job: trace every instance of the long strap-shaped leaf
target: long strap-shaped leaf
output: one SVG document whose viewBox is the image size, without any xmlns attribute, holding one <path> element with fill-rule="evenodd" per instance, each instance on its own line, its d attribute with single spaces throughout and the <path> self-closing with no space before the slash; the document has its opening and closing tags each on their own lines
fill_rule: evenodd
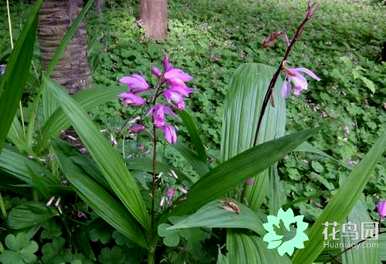
<svg viewBox="0 0 386 264">
<path fill-rule="evenodd" d="M 257 123 L 261 114 L 261 110 L 264 98 L 271 79 L 275 71 L 273 67 L 263 64 L 249 63 L 241 65 L 234 74 L 230 83 L 229 88 L 224 107 L 223 128 L 221 142 L 221 159 L 224 161 L 232 157 L 253 146 Z M 276 107 L 268 106 L 262 122 L 257 143 L 258 144 L 280 137 L 285 135 L 286 110 L 285 105 L 285 99 L 280 95 L 281 84 L 282 82 L 280 78 L 274 89 L 273 97 Z M 258 209 L 267 192 L 268 182 L 270 171 L 266 170 L 256 177 L 253 184 L 249 186 L 245 186 L 245 199 L 251 209 Z"/>
<path fill-rule="evenodd" d="M 43 2 L 42 0 L 38 0 L 33 7 L 27 21 L 22 30 L 7 65 L 6 72 L 0 84 L 0 152 L 2 148 L 10 127 L 12 123 L 28 77 L 34 48 L 37 23 L 37 16 Z"/>
<path fill-rule="evenodd" d="M 349 214 L 361 195 L 372 174 L 370 174 L 386 149 L 386 126 L 383 132 L 372 148 L 359 164 L 355 167 L 340 189 L 338 190 L 320 216 L 314 224 L 309 232 L 309 240 L 305 245 L 305 249 L 297 251 L 293 259 L 293 264 L 311 264 L 319 255 L 323 249 L 323 223 L 335 221 L 339 223 L 343 221 Z"/>
<path fill-rule="evenodd" d="M 197 183 L 193 185 L 187 196 L 187 199 L 180 203 L 171 214 L 182 215 L 187 214 L 192 212 L 209 202 L 224 195 L 233 188 L 249 177 L 254 176 L 268 168 L 314 134 L 316 129 L 307 130 L 264 143 L 245 151 L 220 165 L 201 178 Z"/>
<path fill-rule="evenodd" d="M 193 117 L 186 111 L 182 111 L 178 113 L 188 131 L 189 135 L 191 139 L 191 142 L 197 155 L 199 159 L 206 163 L 208 162 L 208 157 L 203 143 L 199 134 L 199 131 Z"/>
<path fill-rule="evenodd" d="M 113 100 L 117 100 L 117 97 L 119 93 L 128 89 L 120 85 L 119 87 L 112 87 L 107 89 L 104 87 L 100 87 L 92 89 L 82 90 L 72 97 L 81 105 L 84 110 L 88 111 L 97 106 Z M 61 108 L 60 108 L 55 111 L 45 123 L 41 130 L 40 130 L 38 142 L 38 152 L 46 148 L 48 144 L 49 140 L 53 138 L 59 134 L 61 130 L 67 129 L 70 125 L 70 122 L 65 114 Z"/>
<path fill-rule="evenodd" d="M 65 176 L 75 188 L 82 199 L 103 219 L 131 240 L 144 248 L 147 248 L 144 233 L 138 224 L 119 201 L 108 193 L 105 189 L 86 175 L 61 152 L 59 145 L 55 145 L 55 152 Z"/>
<path fill-rule="evenodd" d="M 227 244 L 228 254 L 227 256 L 229 263 L 246 264 L 289 264 L 291 263 L 290 259 L 286 256 L 279 256 L 276 250 L 268 249 L 267 248 L 266 244 L 257 236 L 244 233 L 238 230 L 229 230 L 227 236 Z"/>
<path fill-rule="evenodd" d="M 150 218 L 144 202 L 134 177 L 130 173 L 124 163 L 123 159 L 100 132 L 84 111 L 75 100 L 70 97 L 58 84 L 48 78 L 44 77 L 46 84 L 71 122 L 72 125 L 92 156 L 106 180 L 118 197 L 138 222 L 147 230 L 150 226 Z"/>
</svg>

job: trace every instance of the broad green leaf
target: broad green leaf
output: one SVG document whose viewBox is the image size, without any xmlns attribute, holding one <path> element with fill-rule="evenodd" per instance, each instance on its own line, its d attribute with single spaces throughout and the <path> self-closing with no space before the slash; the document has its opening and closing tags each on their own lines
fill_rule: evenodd
<svg viewBox="0 0 386 264">
<path fill-rule="evenodd" d="M 26 146 L 25 137 L 22 127 L 17 115 L 15 115 L 14 119 L 8 132 L 7 139 L 11 142 L 16 146 L 19 151 L 25 151 L 27 150 Z"/>
<path fill-rule="evenodd" d="M 148 248 L 145 241 L 144 232 L 135 220 L 118 200 L 112 196 L 101 186 L 82 172 L 76 165 L 61 152 L 59 143 L 54 143 L 54 151 L 58 159 L 63 172 L 65 176 L 74 187 L 80 196 L 99 216 L 129 239 L 144 248 Z"/>
<path fill-rule="evenodd" d="M 0 83 L 0 152 L 3 147 L 4 142 L 15 116 L 23 91 L 25 84 L 26 84 L 32 59 L 36 34 L 37 21 L 38 13 L 43 2 L 42 0 L 38 0 L 31 9 L 31 11 L 25 24 L 19 36 L 14 49 L 10 57 L 7 65 L 5 74 Z"/>
<path fill-rule="evenodd" d="M 6 147 L 0 154 L 0 170 L 4 171 L 14 176 L 20 180 L 32 186 L 33 184 L 33 177 L 31 171 L 36 175 L 34 176 L 39 176 L 49 185 L 53 185 L 57 183 L 52 177 L 50 172 L 46 168 L 42 166 L 38 163 Z"/>
<path fill-rule="evenodd" d="M 203 143 L 201 139 L 200 134 L 195 121 L 193 117 L 185 110 L 185 111 L 178 112 L 181 119 L 182 119 L 183 123 L 188 131 L 191 141 L 192 144 L 197 155 L 200 160 L 206 163 L 208 162 L 208 157 Z"/>
<path fill-rule="evenodd" d="M 300 132 L 274 140 L 266 142 L 247 150 L 214 168 L 208 174 L 203 176 L 198 182 L 194 184 L 188 193 L 186 199 L 178 205 L 172 212 L 172 214 L 181 215 L 188 214 L 196 210 L 205 204 L 217 198 L 219 198 L 248 178 L 258 174 L 268 168 L 314 134 L 317 129 L 313 129 Z"/>
<path fill-rule="evenodd" d="M 275 70 L 273 67 L 261 64 L 249 63 L 239 67 L 232 77 L 225 102 L 221 143 L 221 159 L 225 161 L 253 146 L 258 120 L 260 116 L 263 102 L 266 92 Z M 264 115 L 257 142 L 259 144 L 285 135 L 286 110 L 285 105 L 285 99 L 281 96 L 280 92 L 282 81 L 280 78 L 274 88 L 273 96 L 275 107 L 269 104 Z M 255 177 L 253 185 L 249 186 L 245 186 L 245 198 L 247 203 L 250 208 L 255 209 L 259 208 L 268 190 L 269 170 L 265 170 L 259 175 Z"/>
<path fill-rule="evenodd" d="M 372 175 L 372 171 L 386 149 L 386 126 L 381 135 L 374 145 L 360 163 L 354 168 L 349 176 L 335 194 L 312 227 L 309 231 L 308 234 L 310 240 L 305 243 L 305 248 L 296 252 L 293 259 L 293 264 L 311 264 L 323 250 L 323 223 L 328 222 L 336 222 L 341 223 L 348 216 L 360 197 L 367 183 Z"/>
<path fill-rule="evenodd" d="M 11 229 L 22 229 L 32 227 L 43 223 L 55 216 L 57 213 L 53 209 L 49 208 L 43 204 L 34 202 L 29 202 L 31 203 L 27 203 L 14 207 L 9 213 L 7 221 L 8 225 Z"/>
<path fill-rule="evenodd" d="M 229 211 L 224 209 L 224 201 L 220 200 L 216 200 L 209 203 L 202 207 L 195 213 L 178 222 L 172 226 L 167 229 L 171 230 L 182 229 L 199 227 L 214 228 L 235 228 L 248 229 L 253 231 L 260 235 L 264 234 L 264 229 L 261 221 L 257 214 L 243 204 L 237 202 L 232 200 L 233 203 L 237 204 L 240 210 L 238 213 Z"/>
<path fill-rule="evenodd" d="M 75 100 L 81 105 L 84 110 L 88 111 L 96 107 L 96 106 L 104 104 L 110 101 L 117 100 L 119 93 L 128 89 L 122 86 L 115 87 L 109 87 L 111 88 L 100 87 L 91 89 L 83 90 L 74 95 L 73 98 Z M 39 133 L 38 146 L 39 151 L 45 149 L 48 145 L 49 140 L 55 137 L 63 130 L 70 126 L 70 122 L 61 108 L 59 108 L 54 112 L 44 124 Z"/>
<path fill-rule="evenodd" d="M 46 78 L 44 80 L 55 98 L 57 99 L 58 103 L 71 122 L 72 125 L 95 161 L 102 173 L 114 192 L 138 222 L 146 229 L 150 227 L 150 217 L 134 177 L 129 172 L 121 156 L 111 145 L 88 116 L 86 112 L 80 107 L 78 103 L 74 100 L 57 84 L 53 81 Z"/>
<path fill-rule="evenodd" d="M 196 153 L 191 150 L 186 146 L 180 143 L 176 143 L 171 146 L 176 149 L 191 165 L 192 167 L 198 175 L 202 176 L 209 172 L 209 166 L 207 162 L 202 161 L 202 160 Z"/>
<path fill-rule="evenodd" d="M 382 261 L 386 261 L 386 233 L 383 233 L 379 235 L 379 239 L 378 241 L 379 245 L 379 249 L 380 259 Z"/>
<path fill-rule="evenodd" d="M 380 264 L 378 242 L 377 240 L 369 240 L 369 241 L 362 243 L 359 247 L 351 249 L 342 255 L 342 264 L 358 264 L 369 263 Z M 359 237 L 356 239 L 352 237 L 341 237 L 341 242 L 345 245 L 352 245 L 356 244 L 362 240 L 361 236 L 362 232 L 362 223 L 366 223 L 373 222 L 367 211 L 367 207 L 365 203 L 361 200 L 359 200 L 354 207 L 350 214 L 346 219 L 346 223 L 353 224 L 357 226 L 355 232 Z M 352 233 L 348 232 L 348 236 L 353 235 Z"/>
<path fill-rule="evenodd" d="M 254 235 L 249 235 L 245 233 L 238 231 L 229 230 L 227 236 L 227 243 L 228 254 L 227 256 L 229 263 L 241 263 L 245 264 L 249 263 L 264 264 L 291 264 L 290 259 L 286 256 L 280 257 L 276 250 L 272 249 L 268 249 L 266 243 L 264 242 L 258 237 Z"/>
</svg>

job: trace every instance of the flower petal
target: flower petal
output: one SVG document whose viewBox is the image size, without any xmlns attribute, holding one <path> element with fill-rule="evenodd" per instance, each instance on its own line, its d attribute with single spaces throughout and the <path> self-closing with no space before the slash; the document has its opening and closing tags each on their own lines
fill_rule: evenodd
<svg viewBox="0 0 386 264">
<path fill-rule="evenodd" d="M 175 144 L 177 141 L 177 137 L 175 128 L 171 125 L 167 124 L 161 128 L 163 130 L 165 139 L 171 144 Z"/>
<path fill-rule="evenodd" d="M 122 84 L 124 84 L 128 86 L 130 92 L 137 93 L 142 92 L 148 89 L 149 87 L 149 85 L 143 76 L 138 74 L 132 74 L 134 75 L 126 76 L 123 77 L 118 81 Z"/>
<path fill-rule="evenodd" d="M 184 82 L 188 82 L 192 80 L 193 79 L 192 76 L 191 76 L 183 71 L 183 70 L 177 68 L 173 68 L 165 72 L 164 76 L 166 80 L 177 79 L 179 79 L 183 81 Z"/>
<path fill-rule="evenodd" d="M 119 96 L 123 103 L 123 104 L 127 106 L 127 105 L 140 106 L 145 104 L 146 102 L 143 98 L 132 93 L 128 92 L 123 92 L 125 93 L 121 93 Z"/>
<path fill-rule="evenodd" d="M 291 90 L 291 85 L 286 79 L 283 83 L 281 90 L 281 94 L 283 98 L 287 98 L 290 94 Z"/>
<path fill-rule="evenodd" d="M 312 78 L 318 81 L 322 80 L 319 78 L 321 77 L 319 77 L 312 71 L 308 69 L 304 68 L 296 68 L 294 69 L 298 72 L 301 72 L 306 74 Z"/>
</svg>

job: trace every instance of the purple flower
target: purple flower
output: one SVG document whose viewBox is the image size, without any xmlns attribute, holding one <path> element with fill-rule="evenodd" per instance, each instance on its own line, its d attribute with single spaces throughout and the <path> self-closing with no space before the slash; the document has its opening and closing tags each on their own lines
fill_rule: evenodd
<svg viewBox="0 0 386 264">
<path fill-rule="evenodd" d="M 177 109 L 182 110 L 186 109 L 185 108 L 185 104 L 183 95 L 182 95 L 177 91 L 173 89 L 168 89 L 163 92 L 164 97 L 170 102 L 173 102 L 177 108 Z"/>
<path fill-rule="evenodd" d="M 250 186 L 254 185 L 255 181 L 255 179 L 253 178 L 248 178 L 246 181 L 246 185 Z"/>
<path fill-rule="evenodd" d="M 133 74 L 133 75 L 123 77 L 119 80 L 121 84 L 124 84 L 128 86 L 129 90 L 129 92 L 135 93 L 139 93 L 147 90 L 148 88 L 149 90 L 149 85 L 142 75 L 137 74 Z"/>
<path fill-rule="evenodd" d="M 169 57 L 166 55 L 165 55 L 162 62 L 163 66 L 165 72 L 168 71 L 173 68 L 171 63 L 170 62 Z"/>
<path fill-rule="evenodd" d="M 164 77 L 167 81 L 173 80 L 174 79 L 178 79 L 184 82 L 188 82 L 192 80 L 193 79 L 192 76 L 191 76 L 183 71 L 183 70 L 177 68 L 173 68 L 165 72 Z"/>
<path fill-rule="evenodd" d="M 168 124 L 160 128 L 163 130 L 166 141 L 170 143 L 171 144 L 175 144 L 177 141 L 177 137 L 175 127 L 169 124 Z"/>
<path fill-rule="evenodd" d="M 282 87 L 281 93 L 284 98 L 288 97 L 292 89 L 295 96 L 300 96 L 301 92 L 308 89 L 308 83 L 304 75 L 305 74 L 318 81 L 321 79 L 310 70 L 305 68 L 284 68 L 284 71 L 286 75 L 285 80 Z"/>
<path fill-rule="evenodd" d="M 166 192 L 166 197 L 169 199 L 167 200 L 172 200 L 176 193 L 176 189 L 174 188 L 168 188 Z"/>
<path fill-rule="evenodd" d="M 130 132 L 133 133 L 139 133 L 143 131 L 144 129 L 145 131 L 145 126 L 141 124 L 133 124 L 129 129 Z"/>
<path fill-rule="evenodd" d="M 145 104 L 145 100 L 141 97 L 136 95 L 136 94 L 129 92 L 124 92 L 119 95 L 119 96 L 125 106 L 126 105 L 141 106 Z"/>
<path fill-rule="evenodd" d="M 377 210 L 379 215 L 382 220 L 386 217 L 386 200 L 382 200 L 378 202 L 377 206 Z"/>
<path fill-rule="evenodd" d="M 6 65 L 0 65 L 0 76 L 4 74 L 6 69 Z"/>
<path fill-rule="evenodd" d="M 157 67 L 153 66 L 151 69 L 151 73 L 156 77 L 158 78 L 161 77 L 162 73 L 160 69 Z"/>
<path fill-rule="evenodd" d="M 152 116 L 153 117 L 154 125 L 158 128 L 164 127 L 166 124 L 165 119 L 166 115 L 172 115 L 174 116 L 175 114 L 169 107 L 161 104 L 157 104 L 151 108 L 149 112 Z"/>
</svg>

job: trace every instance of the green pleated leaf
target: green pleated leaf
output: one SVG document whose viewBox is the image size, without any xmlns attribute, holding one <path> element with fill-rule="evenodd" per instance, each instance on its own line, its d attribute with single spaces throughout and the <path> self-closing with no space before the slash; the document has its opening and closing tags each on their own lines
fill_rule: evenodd
<svg viewBox="0 0 386 264">
<path fill-rule="evenodd" d="M 35 43 L 37 22 L 38 13 L 43 2 L 42 0 L 38 0 L 31 9 L 31 11 L 25 24 L 18 38 L 13 51 L 12 52 L 7 65 L 5 74 L 2 78 L 0 84 L 0 152 L 4 144 L 4 142 L 14 118 L 22 96 L 23 90 L 28 78 Z"/>
<path fill-rule="evenodd" d="M 26 203 L 15 207 L 11 210 L 8 216 L 7 222 L 8 226 L 12 229 L 22 229 L 32 227 L 43 223 L 58 214 L 53 209 L 49 208 L 43 204 L 34 202 L 29 202 L 31 203 Z"/>
<path fill-rule="evenodd" d="M 229 263 L 246 264 L 252 263 L 261 264 L 291 264 L 290 259 L 286 256 L 282 257 L 278 255 L 277 251 L 273 249 L 268 249 L 266 243 L 264 242 L 258 237 L 254 235 L 249 235 L 245 233 L 238 231 L 229 230 L 227 234 L 227 243 L 228 254 L 227 256 Z"/>
<path fill-rule="evenodd" d="M 85 174 L 69 159 L 61 152 L 59 143 L 55 143 L 54 146 L 56 155 L 58 159 L 64 175 L 75 188 L 77 192 L 84 202 L 88 204 L 99 216 L 125 236 L 132 241 L 144 248 L 148 248 L 145 239 L 143 230 L 140 226 L 121 203 L 121 202 L 111 195 L 100 185 Z"/>
<path fill-rule="evenodd" d="M 108 88 L 102 87 L 84 90 L 79 92 L 72 98 L 79 103 L 85 111 L 89 111 L 99 105 L 102 105 L 110 101 L 118 100 L 118 94 L 128 89 L 122 86 Z M 61 107 L 54 112 L 44 124 L 39 134 L 38 144 L 38 149 L 41 150 L 45 149 L 48 146 L 49 140 L 55 137 L 63 130 L 70 126 L 70 122 Z"/>
<path fill-rule="evenodd" d="M 275 71 L 273 67 L 262 64 L 249 63 L 241 66 L 237 69 L 232 78 L 228 89 L 228 93 L 225 101 L 223 123 L 221 149 L 221 158 L 225 161 L 253 146 L 257 125 L 261 112 L 262 104 L 270 82 Z M 285 105 L 285 99 L 279 94 L 283 80 L 279 79 L 274 88 L 273 96 L 275 107 L 269 104 L 264 115 L 257 142 L 259 144 L 285 135 L 286 110 Z M 245 198 L 247 203 L 250 208 L 255 209 L 259 207 L 267 193 L 268 189 L 269 175 L 270 171 L 267 170 L 260 173 L 255 179 L 253 185 L 245 187 Z"/>
<path fill-rule="evenodd" d="M 52 177 L 51 173 L 44 167 L 38 163 L 14 151 L 7 147 L 0 153 L 0 170 L 4 171 L 24 182 L 31 186 L 33 185 L 33 177 L 39 177 L 48 185 L 54 185 L 57 183 Z"/>
<path fill-rule="evenodd" d="M 351 249 L 342 255 L 342 264 L 358 264 L 369 263 L 380 264 L 378 241 L 376 240 L 370 240 L 363 243 L 361 243 L 359 247 Z M 371 223 L 372 221 L 367 211 L 367 207 L 365 203 L 361 200 L 359 200 L 354 207 L 350 214 L 346 219 L 346 223 L 353 224 L 356 226 L 356 232 L 359 238 L 351 237 L 352 233 L 348 233 L 349 237 L 341 237 L 341 242 L 345 245 L 352 245 L 356 244 L 362 240 L 361 235 L 362 227 L 362 223 Z"/>
<path fill-rule="evenodd" d="M 379 247 L 380 260 L 382 261 L 386 261 L 386 233 L 383 233 L 379 235 L 378 245 Z M 384 229 L 383 231 L 385 231 Z"/>
<path fill-rule="evenodd" d="M 180 111 L 179 114 L 180 118 L 182 119 L 183 123 L 187 130 L 189 134 L 191 141 L 192 144 L 197 155 L 199 159 L 205 163 L 209 162 L 208 161 L 208 157 L 203 143 L 200 136 L 200 133 L 197 127 L 196 122 L 192 116 L 185 110 L 186 111 Z"/>
<path fill-rule="evenodd" d="M 220 200 L 216 200 L 209 203 L 202 207 L 195 213 L 178 222 L 172 226 L 167 229 L 171 230 L 182 229 L 198 227 L 215 228 L 235 228 L 248 229 L 253 231 L 261 235 L 265 232 L 260 219 L 257 214 L 250 209 L 244 205 L 235 201 L 231 201 L 236 204 L 240 210 L 238 213 L 229 211 L 224 209 L 224 201 Z"/>
<path fill-rule="evenodd" d="M 309 231 L 308 234 L 310 240 L 305 243 L 305 248 L 296 252 L 293 259 L 293 263 L 298 264 L 311 264 L 323 250 L 323 223 L 328 222 L 336 222 L 341 223 L 348 216 L 360 197 L 365 187 L 371 176 L 375 166 L 382 156 L 386 148 L 386 129 L 385 129 L 374 145 L 359 164 L 353 169 L 350 175 L 335 194 L 312 227 Z"/>
<path fill-rule="evenodd" d="M 205 204 L 217 198 L 219 198 L 248 178 L 254 176 L 268 168 L 314 134 L 318 130 L 312 129 L 290 135 L 271 141 L 264 143 L 245 151 L 240 154 L 221 164 L 202 177 L 198 182 L 193 185 L 187 195 L 187 199 L 180 203 L 171 214 L 181 215 L 188 214 L 196 210 Z"/>
<path fill-rule="evenodd" d="M 80 107 L 78 103 L 69 96 L 58 84 L 44 77 L 44 81 L 47 82 L 47 86 L 57 100 L 59 105 L 67 116 L 80 138 L 88 150 L 113 191 L 138 222 L 147 229 L 150 225 L 150 217 L 146 208 L 145 204 L 135 180 L 128 170 L 121 156 L 111 145 L 106 138 L 102 135 L 97 127 L 90 119 L 85 111 Z"/>
</svg>

